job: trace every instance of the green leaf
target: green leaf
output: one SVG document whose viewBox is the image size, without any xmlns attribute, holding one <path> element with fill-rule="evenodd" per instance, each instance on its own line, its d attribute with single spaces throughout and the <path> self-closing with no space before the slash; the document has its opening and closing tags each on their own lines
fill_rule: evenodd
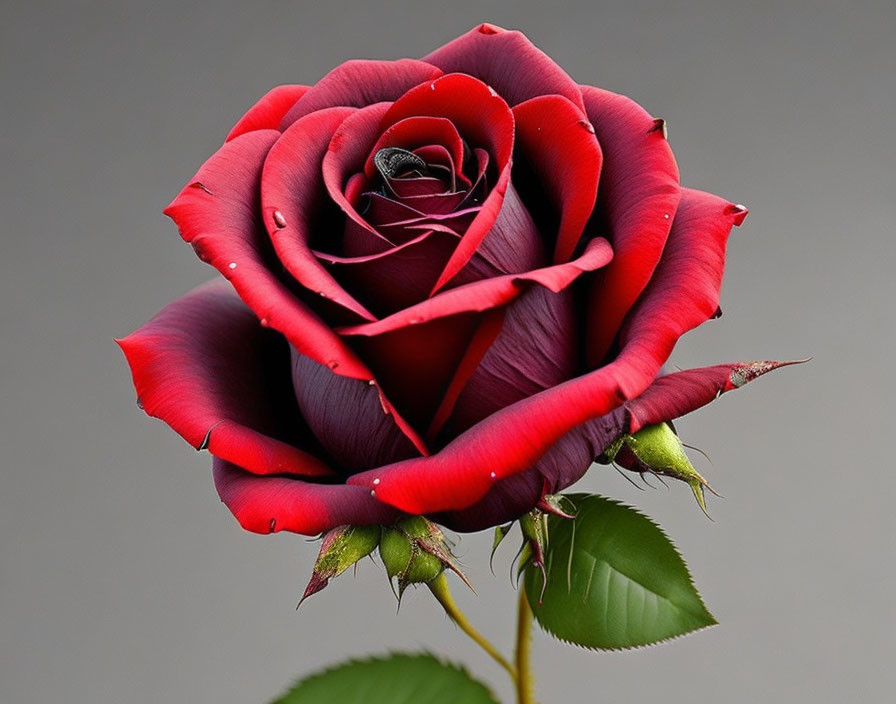
<svg viewBox="0 0 896 704">
<path fill-rule="evenodd" d="M 538 622 L 543 629 L 562 640 L 593 649 L 616 650 L 652 644 L 716 624 L 693 584 L 686 565 L 672 543 L 655 523 L 632 508 L 598 495 L 574 494 L 568 497 L 576 507 L 576 517 L 570 520 L 554 516 L 549 517 L 549 541 L 545 555 L 547 582 L 542 602 L 538 603 L 542 588 L 542 572 L 528 566 L 525 577 L 526 594 Z"/>
<path fill-rule="evenodd" d="M 330 669 L 308 676 L 271 704 L 320 704 L 324 702 L 337 702 L 341 704 L 472 704 L 498 704 L 496 699 L 484 685 L 472 679 L 463 668 L 443 662 L 428 654 L 393 654 L 386 657 L 350 661 Z"/>
</svg>

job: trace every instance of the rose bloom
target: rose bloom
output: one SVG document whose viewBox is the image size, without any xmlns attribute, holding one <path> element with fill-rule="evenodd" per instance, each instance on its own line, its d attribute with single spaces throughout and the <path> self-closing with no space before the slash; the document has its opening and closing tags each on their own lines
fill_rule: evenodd
<svg viewBox="0 0 896 704">
<path fill-rule="evenodd" d="M 212 453 L 216 490 L 244 528 L 262 533 L 284 530 L 312 535 L 342 524 L 390 523 L 404 514 L 424 514 L 456 530 L 477 530 L 518 517 L 579 479 L 607 446 L 622 433 L 687 413 L 771 368 L 771 362 L 723 366 L 659 375 L 679 336 L 717 314 L 727 235 L 746 216 L 746 208 L 710 194 L 682 188 L 663 124 L 627 97 L 576 82 L 520 33 L 484 24 L 420 60 L 348 61 L 313 86 L 276 86 L 247 112 L 166 210 L 198 255 L 227 279 L 200 287 L 171 304 L 120 343 L 131 367 L 140 405 L 197 447 Z"/>
</svg>

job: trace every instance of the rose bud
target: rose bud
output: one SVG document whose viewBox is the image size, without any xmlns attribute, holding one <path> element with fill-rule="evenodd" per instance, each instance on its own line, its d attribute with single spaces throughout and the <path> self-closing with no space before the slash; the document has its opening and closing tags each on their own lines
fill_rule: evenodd
<svg viewBox="0 0 896 704">
<path fill-rule="evenodd" d="M 623 468 L 643 475 L 648 473 L 663 477 L 668 477 L 682 481 L 689 485 L 702 511 L 708 516 L 705 500 L 704 488 L 719 496 L 693 466 L 688 458 L 681 441 L 670 423 L 665 422 L 646 426 L 634 434 L 625 434 L 607 448 L 598 460 L 603 463 L 614 463 Z"/>
<path fill-rule="evenodd" d="M 517 519 L 578 480 L 612 441 L 647 424 L 671 420 L 777 366 L 721 365 L 657 378 L 680 336 L 716 316 L 729 231 L 745 219 L 747 208 L 709 193 L 684 187 L 662 123 L 626 96 L 576 82 L 521 33 L 483 24 L 419 60 L 347 61 L 312 86 L 286 85 L 274 88 L 251 107 L 165 211 L 198 255 L 223 277 L 176 300 L 120 343 L 133 373 L 139 403 L 146 413 L 165 421 L 194 447 L 211 453 L 218 495 L 245 529 L 263 534 L 284 530 L 313 536 L 343 525 L 391 525 L 406 515 L 424 515 L 456 531 L 480 530 Z"/>
<path fill-rule="evenodd" d="M 307 598 L 325 588 L 330 579 L 338 576 L 351 566 L 370 554 L 379 545 L 381 532 L 379 526 L 341 526 L 324 533 L 319 554 L 313 568 L 312 576 L 297 607 Z"/>
<path fill-rule="evenodd" d="M 449 545 L 440 529 L 432 522 L 421 516 L 403 518 L 391 527 L 384 527 L 379 545 L 381 557 L 390 580 L 397 579 L 399 600 L 409 584 L 430 583 L 447 568 L 458 574 L 468 586 L 470 586 L 465 576 L 460 572 Z"/>
</svg>

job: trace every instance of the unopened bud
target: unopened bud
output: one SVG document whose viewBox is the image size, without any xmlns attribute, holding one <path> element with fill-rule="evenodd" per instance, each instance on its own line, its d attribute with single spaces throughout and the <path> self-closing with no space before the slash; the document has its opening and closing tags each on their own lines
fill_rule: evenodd
<svg viewBox="0 0 896 704">
<path fill-rule="evenodd" d="M 647 426 L 632 435 L 623 435 L 604 451 L 599 461 L 612 462 L 625 469 L 643 474 L 647 473 L 671 478 L 683 481 L 689 485 L 701 509 L 707 514 L 704 490 L 707 489 L 714 494 L 718 495 L 694 467 L 685 453 L 684 447 L 670 423 L 665 422 Z"/>
<path fill-rule="evenodd" d="M 299 603 L 326 587 L 330 579 L 336 577 L 373 551 L 379 543 L 381 530 L 379 526 L 342 526 L 331 530 L 323 536 L 320 552 L 314 566 L 312 576 Z"/>
<path fill-rule="evenodd" d="M 446 567 L 456 572 L 469 586 L 469 582 L 459 570 L 449 545 L 440 529 L 432 522 L 421 516 L 411 516 L 398 521 L 394 526 L 383 528 L 380 543 L 380 554 L 390 580 L 396 580 L 398 585 L 398 594 L 399 600 L 408 585 L 428 583 L 440 576 Z"/>
</svg>

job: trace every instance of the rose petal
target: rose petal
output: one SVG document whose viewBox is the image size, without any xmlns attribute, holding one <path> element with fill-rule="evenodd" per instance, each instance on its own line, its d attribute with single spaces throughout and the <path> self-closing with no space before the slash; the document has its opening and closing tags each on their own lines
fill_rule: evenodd
<svg viewBox="0 0 896 704">
<path fill-rule="evenodd" d="M 363 319 L 372 320 L 376 317 L 353 297 L 349 295 L 315 257 L 310 247 L 312 233 L 332 229 L 336 220 L 325 218 L 325 206 L 329 203 L 321 174 L 321 164 L 335 131 L 354 110 L 350 108 L 330 108 L 313 113 L 293 123 L 273 146 L 265 161 L 261 182 L 262 210 L 271 240 L 280 261 L 293 278 L 312 292 L 340 305 Z"/>
<path fill-rule="evenodd" d="M 344 342 L 291 292 L 287 285 L 273 273 L 279 268 L 267 234 L 260 221 L 259 185 L 264 158 L 281 133 L 274 130 L 259 130 L 239 136 L 222 146 L 200 169 L 194 178 L 164 212 L 175 221 L 184 240 L 191 244 L 201 259 L 208 262 L 228 278 L 242 299 L 264 323 L 283 333 L 298 350 L 342 375 L 370 380 L 371 374 Z"/>
<path fill-rule="evenodd" d="M 764 374 L 785 366 L 802 363 L 808 360 L 790 361 L 762 361 L 731 363 L 673 373 L 659 378 L 641 395 L 624 405 L 630 416 L 630 432 L 634 433 L 645 426 L 677 418 L 693 411 L 715 400 L 723 393 L 740 387 Z"/>
<path fill-rule="evenodd" d="M 594 208 L 602 162 L 601 151 L 594 134 L 594 128 L 585 119 L 584 113 L 568 100 L 557 95 L 535 97 L 513 108 L 517 131 L 517 140 L 520 151 L 536 174 L 559 213 L 559 224 L 554 251 L 554 263 L 561 263 L 571 258 Z"/>
<path fill-rule="evenodd" d="M 208 449 L 213 455 L 232 461 L 257 474 L 287 473 L 326 478 L 335 474 L 324 462 L 295 446 L 303 441 L 299 432 L 302 424 L 294 399 L 282 391 L 288 382 L 288 353 L 282 337 L 264 329 L 228 285 L 218 281 L 201 286 L 167 306 L 142 327 L 119 342 L 131 368 L 139 402 L 148 415 L 162 419 L 196 449 Z"/>
<path fill-rule="evenodd" d="M 229 462 L 216 458 L 214 462 L 214 480 L 220 497 L 244 529 L 257 533 L 267 534 L 283 530 L 306 535 L 315 535 L 341 525 L 362 525 L 391 524 L 401 516 L 395 509 L 377 501 L 367 489 L 341 484 L 318 484 L 285 477 L 262 477 L 252 474 Z"/>
<path fill-rule="evenodd" d="M 656 122 L 642 107 L 627 97 L 588 86 L 581 86 L 587 113 L 603 152 L 603 164 L 596 211 L 615 252 L 614 262 L 598 278 L 591 294 L 588 316 L 588 357 L 591 368 L 595 368 L 604 360 L 626 314 L 646 286 L 661 256 L 680 198 L 678 171 L 673 154 L 661 130 L 656 129 Z"/>
<path fill-rule="evenodd" d="M 570 289 L 554 292 L 541 287 L 532 287 L 507 307 L 502 329 L 459 396 L 449 423 L 452 433 L 459 434 L 500 410 L 522 399 L 553 387 L 575 377 L 579 371 L 580 338 L 578 328 L 578 312 L 574 291 Z"/>
<path fill-rule="evenodd" d="M 691 189 L 682 189 L 681 201 L 661 260 L 650 282 L 626 319 L 620 332 L 620 342 L 623 349 L 633 345 L 655 360 L 657 369 L 667 360 L 675 344 L 681 335 L 712 317 L 718 308 L 724 266 L 727 239 L 732 227 L 743 220 L 743 209 L 715 195 Z"/>
<path fill-rule="evenodd" d="M 566 72 L 538 48 L 521 32 L 509 31 L 491 24 L 483 24 L 428 55 L 423 60 L 440 68 L 447 73 L 458 72 L 472 75 L 488 84 L 512 106 L 537 96 L 554 94 L 564 96 L 584 111 L 580 89 Z"/>
<path fill-rule="evenodd" d="M 415 238 L 384 252 L 360 257 L 337 257 L 322 253 L 318 254 L 319 258 L 330 264 L 329 268 L 344 287 L 378 315 L 386 315 L 413 305 L 425 299 L 454 249 L 459 239 L 455 234 L 429 230 L 421 233 Z"/>
<path fill-rule="evenodd" d="M 346 473 L 350 474 L 417 455 L 418 451 L 396 423 L 394 415 L 387 413 L 382 404 L 376 387 L 365 381 L 335 375 L 327 368 L 293 351 L 292 356 L 292 385 L 302 416 L 315 437 Z"/>
<path fill-rule="evenodd" d="M 229 141 L 242 134 L 252 131 L 264 129 L 278 129 L 281 121 L 286 112 L 309 90 L 309 86 L 295 85 L 279 85 L 269 91 L 244 114 L 231 130 L 225 141 Z"/>
<path fill-rule="evenodd" d="M 284 117 L 281 123 L 281 131 L 302 117 L 316 111 L 335 106 L 363 107 L 385 101 L 394 101 L 414 86 L 424 82 L 433 80 L 443 73 L 431 64 L 409 59 L 394 61 L 352 60 L 344 63 L 334 69 L 309 90 Z"/>
</svg>

